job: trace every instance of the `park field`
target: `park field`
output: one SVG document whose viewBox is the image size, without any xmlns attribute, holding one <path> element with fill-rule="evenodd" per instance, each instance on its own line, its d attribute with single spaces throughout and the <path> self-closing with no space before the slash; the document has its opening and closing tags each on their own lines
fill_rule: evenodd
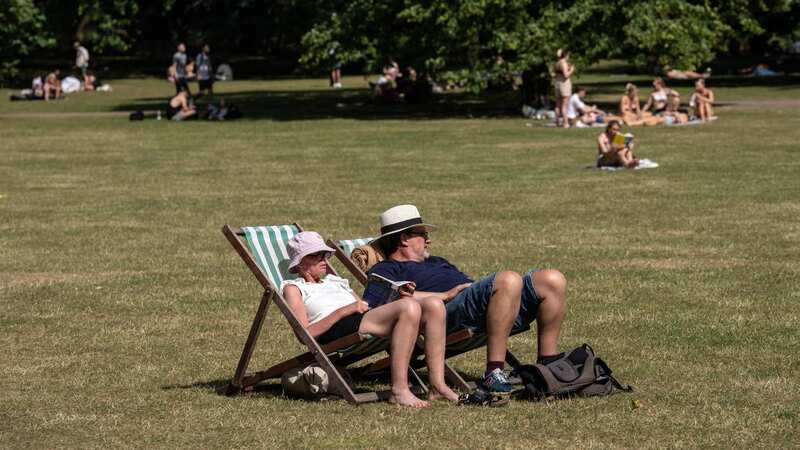
<svg viewBox="0 0 800 450">
<path fill-rule="evenodd" d="M 518 116 L 511 96 L 446 95 L 425 106 L 373 105 L 361 77 L 352 77 L 342 90 L 329 90 L 324 79 L 219 82 L 217 91 L 241 108 L 246 117 L 234 122 L 127 121 L 126 110 L 162 108 L 173 88 L 160 79 L 111 80 L 112 93 L 80 93 L 55 103 L 7 101 L 8 89 L 0 94 L 0 448 L 388 448 L 790 448 L 800 446 L 800 197 L 800 83 L 762 84 L 721 78 L 716 85 L 718 121 L 704 126 L 634 128 L 640 156 L 659 162 L 657 169 L 619 172 L 592 171 L 598 129 L 556 130 Z M 442 402 L 422 411 L 380 403 L 352 406 L 342 401 L 310 402 L 284 398 L 274 380 L 252 396 L 228 397 L 219 393 L 231 377 L 260 298 L 260 286 L 221 234 L 220 227 L 295 223 L 333 238 L 375 236 L 380 212 L 398 203 L 416 203 L 426 221 L 438 225 L 430 249 L 476 277 L 501 269 L 558 268 L 568 277 L 568 314 L 561 340 L 565 350 L 587 342 L 635 392 L 608 397 L 536 403 L 517 401 L 504 408 L 457 407 Z M 303 350 L 276 308 L 271 307 L 250 367 L 261 369 Z M 589 102 L 610 103 L 630 78 L 596 74 L 583 80 L 592 87 Z M 450 361 L 469 378 L 482 374 L 484 351 L 474 351 Z M 535 358 L 535 341 L 529 333 L 512 338 L 511 349 L 528 362 Z M 685 102 L 690 87 L 679 85 Z M 645 78 L 634 78 L 647 93 Z"/>
</svg>

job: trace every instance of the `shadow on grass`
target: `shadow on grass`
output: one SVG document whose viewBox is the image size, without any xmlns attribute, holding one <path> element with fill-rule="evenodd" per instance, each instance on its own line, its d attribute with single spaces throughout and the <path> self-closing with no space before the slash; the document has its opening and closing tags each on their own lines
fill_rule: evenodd
<svg viewBox="0 0 800 450">
<path fill-rule="evenodd" d="M 464 93 L 451 93 L 432 96 L 429 102 L 417 104 L 398 102 L 387 103 L 374 99 L 370 89 L 353 89 L 296 91 L 254 90 L 221 94 L 216 97 L 224 98 L 227 103 L 236 105 L 244 115 L 243 120 L 297 121 L 327 119 L 382 120 L 412 120 L 519 117 L 520 96 L 518 91 L 490 92 L 479 95 Z M 800 75 L 769 78 L 725 77 L 713 78 L 708 81 L 710 87 L 730 87 L 759 86 L 788 89 L 800 85 Z M 168 98 L 140 98 L 132 102 L 115 106 L 116 111 L 165 109 Z M 592 95 L 605 94 L 623 94 L 626 79 L 621 78 L 613 81 L 605 81 L 586 84 Z M 670 87 L 693 87 L 693 80 L 667 80 Z M 650 89 L 650 81 L 636 81 L 645 98 Z M 617 103 L 603 103 L 598 106 L 609 111 L 616 111 Z M 208 98 L 198 98 L 197 104 L 202 111 L 208 103 Z"/>
<path fill-rule="evenodd" d="M 454 93 L 442 95 L 434 95 L 430 102 L 418 104 L 399 102 L 388 103 L 375 100 L 369 89 L 339 89 L 341 90 L 287 91 L 247 91 L 221 94 L 217 96 L 225 99 L 226 103 L 236 105 L 244 114 L 243 120 L 254 120 L 267 119 L 277 121 L 290 121 L 323 119 L 388 120 L 392 119 L 415 120 L 484 117 L 505 117 L 518 115 L 518 96 L 516 92 L 506 92 L 492 93 L 480 96 L 463 93 Z M 165 109 L 168 98 L 143 98 L 130 103 L 119 105 L 114 110 L 142 110 Z M 197 103 L 199 108 L 203 109 L 209 100 L 205 98 L 198 98 Z"/>
</svg>

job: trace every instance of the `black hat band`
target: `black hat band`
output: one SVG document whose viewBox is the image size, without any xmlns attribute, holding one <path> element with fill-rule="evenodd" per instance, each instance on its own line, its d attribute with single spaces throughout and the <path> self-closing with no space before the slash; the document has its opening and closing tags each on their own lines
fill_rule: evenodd
<svg viewBox="0 0 800 450">
<path fill-rule="evenodd" d="M 424 224 L 421 218 L 417 217 L 396 223 L 388 225 L 381 227 L 381 234 L 383 235 L 404 229 L 419 224 Z"/>
</svg>

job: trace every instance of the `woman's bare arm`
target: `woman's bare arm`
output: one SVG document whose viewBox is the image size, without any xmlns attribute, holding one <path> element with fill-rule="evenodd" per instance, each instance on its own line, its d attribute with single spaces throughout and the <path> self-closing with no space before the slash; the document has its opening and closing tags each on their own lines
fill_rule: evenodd
<svg viewBox="0 0 800 450">
<path fill-rule="evenodd" d="M 321 335 L 331 328 L 334 324 L 343 318 L 358 312 L 358 302 L 343 307 L 336 310 L 331 314 L 309 326 L 307 313 L 302 300 L 302 294 L 297 286 L 287 285 L 284 289 L 284 295 L 290 308 L 302 326 L 314 337 Z"/>
</svg>

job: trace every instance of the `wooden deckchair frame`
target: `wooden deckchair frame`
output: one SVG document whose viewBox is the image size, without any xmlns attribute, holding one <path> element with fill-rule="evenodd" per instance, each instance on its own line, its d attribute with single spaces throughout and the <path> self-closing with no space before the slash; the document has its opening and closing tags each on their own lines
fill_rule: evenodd
<svg viewBox="0 0 800 450">
<path fill-rule="evenodd" d="M 334 362 L 343 367 L 387 349 L 384 347 L 370 353 L 362 353 L 350 356 L 333 353 L 364 340 L 357 332 L 321 346 L 300 323 L 279 290 L 258 266 L 244 239 L 244 233 L 241 229 L 225 225 L 222 232 L 257 279 L 264 289 L 258 308 L 233 377 L 225 392 L 229 395 L 252 391 L 255 385 L 267 379 L 280 377 L 285 371 L 310 364 L 316 361 L 329 375 L 329 384 L 331 392 L 339 395 L 350 403 L 361 403 L 388 399 L 390 391 L 355 393 L 353 389 Z M 298 339 L 310 350 L 296 357 L 275 365 L 266 370 L 247 375 L 247 369 L 257 342 L 271 298 L 288 322 Z M 411 380 L 421 386 L 425 390 L 424 385 L 415 372 L 409 369 Z M 303 231 L 299 224 L 293 223 L 298 231 Z M 329 265 L 330 272 L 336 274 L 335 269 Z"/>
<path fill-rule="evenodd" d="M 487 344 L 481 342 L 482 335 L 476 334 L 470 330 L 462 329 L 446 336 L 445 360 L 482 347 Z M 338 242 L 329 239 L 325 242 L 335 250 L 335 256 L 351 273 L 365 288 L 369 277 L 346 255 Z M 447 381 L 461 389 L 467 391 L 473 390 L 476 386 L 474 382 L 468 382 L 455 370 L 445 362 L 445 377 Z M 425 366 L 424 354 L 419 342 L 410 363 L 411 368 L 416 369 Z M 516 369 L 523 364 L 518 359 L 510 350 L 506 350 L 506 361 L 511 367 Z M 388 359 L 382 359 L 370 365 L 367 369 L 371 371 L 383 370 L 388 367 Z M 509 337 L 530 330 L 530 326 L 519 329 L 514 329 Z M 455 350 L 455 344 L 467 344 Z"/>
</svg>

